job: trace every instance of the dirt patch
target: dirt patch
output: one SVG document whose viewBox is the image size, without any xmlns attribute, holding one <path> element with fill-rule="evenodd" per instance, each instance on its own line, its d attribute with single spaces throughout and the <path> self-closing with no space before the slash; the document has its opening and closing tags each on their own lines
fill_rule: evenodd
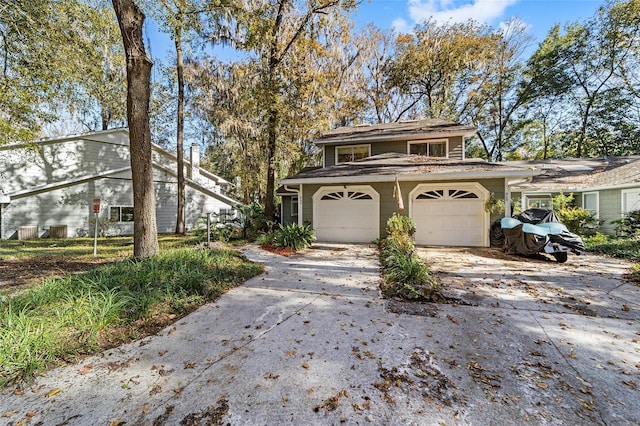
<svg viewBox="0 0 640 426">
<path fill-rule="evenodd" d="M 93 259 L 66 257 L 45 256 L 14 259 L 3 259 L 0 263 L 0 290 L 10 289 L 11 290 L 23 288 L 39 280 L 50 277 L 58 277 L 73 273 L 88 271 L 104 264 L 113 263 L 113 259 Z"/>
</svg>

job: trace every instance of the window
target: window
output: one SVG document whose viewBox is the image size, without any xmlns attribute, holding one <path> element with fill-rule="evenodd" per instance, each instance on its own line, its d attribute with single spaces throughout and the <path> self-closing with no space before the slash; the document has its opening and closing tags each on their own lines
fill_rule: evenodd
<svg viewBox="0 0 640 426">
<path fill-rule="evenodd" d="M 593 217 L 598 218 L 599 216 L 599 192 L 590 192 L 588 193 L 583 193 L 582 198 L 582 205 L 583 209 L 589 211 Z"/>
<path fill-rule="evenodd" d="M 525 195 L 527 201 L 526 206 L 527 209 L 533 208 L 552 209 L 552 200 L 551 195 L 544 194 L 544 195 Z"/>
<path fill-rule="evenodd" d="M 134 218 L 134 210 L 132 206 L 111 206 L 109 209 L 109 222 L 133 222 Z"/>
<path fill-rule="evenodd" d="M 622 190 L 622 213 L 626 214 L 636 210 L 640 210 L 640 190 L 636 189 L 632 189 L 628 190 Z"/>
<path fill-rule="evenodd" d="M 220 208 L 218 218 L 218 223 L 227 223 L 232 221 L 235 217 L 235 213 L 234 209 L 230 209 Z"/>
<path fill-rule="evenodd" d="M 336 164 L 354 161 L 365 158 L 370 156 L 370 145 L 365 145 L 340 146 L 336 147 Z"/>
<path fill-rule="evenodd" d="M 292 196 L 291 199 L 291 216 L 298 216 L 298 197 L 296 196 Z"/>
<path fill-rule="evenodd" d="M 408 144 L 408 154 L 427 156 L 434 157 L 448 158 L 447 147 L 448 142 L 445 138 L 441 140 L 423 141 L 410 141 Z"/>
</svg>

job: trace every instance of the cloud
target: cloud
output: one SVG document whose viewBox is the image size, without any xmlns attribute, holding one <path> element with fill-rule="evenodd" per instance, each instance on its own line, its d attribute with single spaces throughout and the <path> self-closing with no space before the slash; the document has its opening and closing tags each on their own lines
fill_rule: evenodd
<svg viewBox="0 0 640 426">
<path fill-rule="evenodd" d="M 392 30 L 399 34 L 410 32 L 411 28 L 408 22 L 402 18 L 398 18 L 392 21 Z"/>
<path fill-rule="evenodd" d="M 519 0 L 473 0 L 469 3 L 462 4 L 453 0 L 408 0 L 409 13 L 411 18 L 414 22 L 422 22 L 431 18 L 437 22 L 453 22 L 455 23 L 464 22 L 470 19 L 483 23 L 490 23 L 497 18 L 501 17 L 509 6 L 514 4 Z"/>
</svg>

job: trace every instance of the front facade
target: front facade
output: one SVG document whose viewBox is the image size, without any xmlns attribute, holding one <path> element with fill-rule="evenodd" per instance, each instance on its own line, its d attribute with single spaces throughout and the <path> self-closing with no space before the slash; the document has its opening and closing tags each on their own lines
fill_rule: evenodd
<svg viewBox="0 0 640 426">
<path fill-rule="evenodd" d="M 480 160 L 465 160 L 464 155 L 465 138 L 475 133 L 476 128 L 437 120 L 418 120 L 391 124 L 339 128 L 315 141 L 324 153 L 323 167 L 306 169 L 281 181 L 278 195 L 282 196 L 282 219 L 284 223 L 312 224 L 319 241 L 354 242 L 371 242 L 384 235 L 387 220 L 396 212 L 410 216 L 417 224 L 416 243 L 422 245 L 489 246 L 489 224 L 501 215 L 489 213 L 486 206 L 491 199 L 510 199 L 510 184 L 533 176 L 536 172 L 525 167 L 490 163 Z"/>
<path fill-rule="evenodd" d="M 129 138 L 127 129 L 117 129 L 81 135 L 44 140 L 31 143 L 0 146 L 0 164 L 4 165 L 0 172 L 0 239 L 41 237 L 46 236 L 78 236 L 93 235 L 94 220 L 93 199 L 99 199 L 98 223 L 101 233 L 107 235 L 128 235 L 133 233 L 133 194 L 129 150 Z M 199 150 L 194 145 L 191 152 L 191 160 L 183 164 L 186 179 L 185 198 L 185 224 L 188 231 L 197 225 L 206 201 L 222 213 L 230 211 L 239 203 L 226 195 L 227 181 L 199 167 Z M 153 144 L 152 151 L 158 232 L 169 233 L 175 231 L 177 204 L 177 160 L 175 155 Z"/>
<path fill-rule="evenodd" d="M 600 231 L 609 234 L 615 234 L 615 221 L 632 211 L 640 209 L 640 156 L 629 156 L 625 157 L 616 157 L 581 159 L 559 159 L 531 161 L 525 163 L 530 166 L 539 169 L 542 173 L 528 181 L 523 182 L 513 188 L 513 197 L 520 199 L 522 208 L 540 207 L 551 208 L 551 198 L 559 194 L 573 194 L 575 204 L 589 211 L 600 221 Z M 514 164 L 521 165 L 525 162 L 514 162 Z"/>
</svg>

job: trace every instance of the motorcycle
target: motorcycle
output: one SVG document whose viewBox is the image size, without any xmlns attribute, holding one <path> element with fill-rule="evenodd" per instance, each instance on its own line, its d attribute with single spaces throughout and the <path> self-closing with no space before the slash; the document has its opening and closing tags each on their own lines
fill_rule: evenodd
<svg viewBox="0 0 640 426">
<path fill-rule="evenodd" d="M 585 251 L 584 244 L 580 236 L 570 232 L 560 221 L 552 210 L 535 208 L 526 210 L 512 217 L 505 217 L 500 220 L 500 225 L 504 238 L 505 246 L 512 252 L 527 256 L 543 253 L 551 254 L 559 264 L 568 260 L 568 253 L 572 252 L 578 255 Z"/>
</svg>

